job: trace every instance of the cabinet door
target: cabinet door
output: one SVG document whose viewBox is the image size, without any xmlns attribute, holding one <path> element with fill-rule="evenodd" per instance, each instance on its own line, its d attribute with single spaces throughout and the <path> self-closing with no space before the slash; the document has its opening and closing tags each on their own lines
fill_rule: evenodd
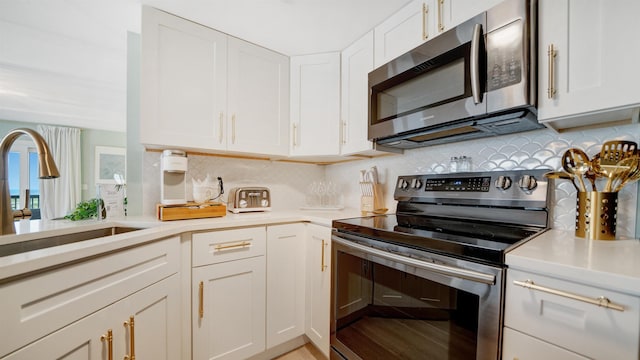
<svg viewBox="0 0 640 360">
<path fill-rule="evenodd" d="M 226 140 L 224 133 L 226 117 L 227 87 L 226 78 L 227 36 L 211 29 L 158 10 L 143 6 L 142 23 L 141 111 L 141 143 L 150 145 L 202 149 L 224 149 Z"/>
<path fill-rule="evenodd" d="M 265 256 L 250 258 L 194 268 L 192 273 L 193 359 L 244 359 L 265 350 Z"/>
<path fill-rule="evenodd" d="M 575 117 L 597 112 L 597 116 L 574 123 L 567 122 L 567 127 L 594 124 L 607 120 L 618 120 L 630 117 L 631 111 L 621 111 L 625 109 L 640 103 L 640 94 L 637 90 L 640 79 L 640 69 L 637 65 L 637 60 L 640 56 L 640 46 L 634 46 L 638 41 L 639 26 L 636 17 L 640 10 L 640 2 L 631 0 L 621 1 L 589 0 L 556 0 L 550 1 L 544 0 L 539 2 L 539 98 L 538 117 L 540 121 Z M 548 56 L 551 45 L 556 53 L 555 57 Z M 551 124 L 552 127 L 566 127 L 563 125 Z M 549 89 L 556 89 L 554 94 L 549 94 Z M 606 114 L 610 111 L 622 112 Z"/>
<path fill-rule="evenodd" d="M 229 37 L 228 42 L 228 104 L 230 120 L 227 146 L 229 150 L 274 155 L 288 155 L 289 145 L 289 59 L 285 56 L 238 39 Z"/>
<path fill-rule="evenodd" d="M 437 0 L 426 0 L 424 1 L 413 1 L 379 25 L 374 29 L 375 41 L 375 53 L 374 60 L 376 68 L 414 48 L 435 35 L 434 12 L 434 2 Z"/>
<path fill-rule="evenodd" d="M 267 289 L 266 334 L 267 348 L 270 348 L 304 334 L 305 304 L 305 229 L 302 223 L 268 226 L 267 231 Z"/>
<path fill-rule="evenodd" d="M 120 327 L 126 321 L 124 330 L 126 338 L 124 349 L 126 354 L 133 355 L 139 359 L 169 360 L 179 359 L 181 355 L 180 312 L 180 274 L 175 274 L 161 282 L 132 295 L 126 299 L 126 310 L 121 312 L 117 317 L 120 322 Z M 130 325 L 133 317 L 133 326 Z"/>
<path fill-rule="evenodd" d="M 368 140 L 368 98 L 369 94 L 368 83 L 368 73 L 374 69 L 373 61 L 374 57 L 374 35 L 372 30 L 341 53 L 341 69 L 342 73 L 341 82 L 341 118 L 342 122 L 341 145 L 341 154 L 345 155 L 356 154 L 374 155 L 372 142 Z"/>
<path fill-rule="evenodd" d="M 466 0 L 436 0 L 437 4 L 436 25 L 438 34 L 444 32 L 494 6 L 503 1 L 504 0 L 484 0 L 480 1 Z"/>
<path fill-rule="evenodd" d="M 307 254 L 306 261 L 307 267 L 306 271 L 307 275 L 306 284 L 306 308 L 305 333 L 309 338 L 327 357 L 329 356 L 330 308 L 331 280 L 331 229 L 327 227 L 311 224 L 307 224 Z"/>
<path fill-rule="evenodd" d="M 320 54 L 291 57 L 291 64 L 291 139 L 291 155 L 297 156 L 314 155 L 339 155 L 340 77 L 340 53 L 335 53 Z"/>
<path fill-rule="evenodd" d="M 88 316 L 25 347 L 3 358 L 5 360 L 59 359 L 72 360 L 112 359 L 123 359 L 125 355 L 134 355 L 141 359 L 178 359 L 180 355 L 179 312 L 179 275 L 174 275 Z M 134 316 L 134 353 L 131 352 L 132 337 L 128 323 L 130 316 Z M 109 357 L 109 345 L 107 335 L 111 329 L 111 357 Z"/>
<path fill-rule="evenodd" d="M 587 358 L 579 355 L 557 346 L 548 343 L 509 328 L 504 327 L 503 337 L 502 360 L 537 360 L 542 359 L 565 360 L 586 360 Z"/>
</svg>

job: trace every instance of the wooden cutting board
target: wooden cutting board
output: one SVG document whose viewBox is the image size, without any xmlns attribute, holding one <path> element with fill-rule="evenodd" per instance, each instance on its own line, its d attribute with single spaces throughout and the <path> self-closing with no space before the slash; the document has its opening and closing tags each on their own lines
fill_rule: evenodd
<svg viewBox="0 0 640 360">
<path fill-rule="evenodd" d="M 157 216 L 160 221 L 178 220 L 193 219 L 217 217 L 221 217 L 225 216 L 227 212 L 226 206 L 221 203 L 214 202 L 210 203 L 205 203 L 201 204 L 195 203 L 188 203 L 184 205 L 167 205 L 157 204 Z"/>
</svg>

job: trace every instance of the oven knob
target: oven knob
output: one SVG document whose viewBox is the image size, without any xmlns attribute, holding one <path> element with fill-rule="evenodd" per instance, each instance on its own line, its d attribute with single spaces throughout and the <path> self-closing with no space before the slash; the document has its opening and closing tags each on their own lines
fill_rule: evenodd
<svg viewBox="0 0 640 360">
<path fill-rule="evenodd" d="M 510 177 L 506 176 L 500 176 L 496 179 L 495 183 L 495 187 L 498 189 L 502 190 L 506 190 L 510 188 L 512 183 L 512 181 Z"/>
<path fill-rule="evenodd" d="M 536 178 L 530 175 L 523 175 L 518 182 L 519 187 L 524 191 L 530 191 L 536 188 L 537 187 L 537 183 Z"/>
<path fill-rule="evenodd" d="M 269 205 L 269 201 L 266 199 L 262 199 L 261 202 L 261 206 L 264 207 L 268 207 Z"/>
<path fill-rule="evenodd" d="M 239 202 L 239 207 L 242 208 L 246 208 L 247 206 L 248 205 L 246 200 L 242 199 Z"/>
<path fill-rule="evenodd" d="M 413 179 L 411 183 L 411 187 L 415 189 L 420 189 L 422 186 L 422 181 L 418 179 Z"/>
<path fill-rule="evenodd" d="M 405 190 L 409 187 L 409 183 L 405 180 L 404 179 L 400 179 L 398 183 L 398 188 L 401 189 Z"/>
</svg>

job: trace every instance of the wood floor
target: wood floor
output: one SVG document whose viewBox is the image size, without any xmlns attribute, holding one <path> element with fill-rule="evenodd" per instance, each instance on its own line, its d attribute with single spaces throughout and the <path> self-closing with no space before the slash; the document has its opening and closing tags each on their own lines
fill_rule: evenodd
<svg viewBox="0 0 640 360">
<path fill-rule="evenodd" d="M 276 358 L 273 360 L 326 360 L 326 357 L 317 349 L 309 343 L 308 343 L 303 346 Z"/>
</svg>

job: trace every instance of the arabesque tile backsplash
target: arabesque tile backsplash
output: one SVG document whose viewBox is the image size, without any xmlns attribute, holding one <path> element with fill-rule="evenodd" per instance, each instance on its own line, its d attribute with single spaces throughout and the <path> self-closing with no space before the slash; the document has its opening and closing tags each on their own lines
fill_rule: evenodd
<svg viewBox="0 0 640 360">
<path fill-rule="evenodd" d="M 267 186 L 271 189 L 273 208 L 277 210 L 297 209 L 305 205 L 311 182 L 320 180 L 331 181 L 337 184 L 342 194 L 342 202 L 345 207 L 358 208 L 360 195 L 358 180 L 359 170 L 377 166 L 380 174 L 380 180 L 385 186 L 385 202 L 390 211 L 394 211 L 393 189 L 397 176 L 411 174 L 443 173 L 448 171 L 450 157 L 463 156 L 472 157 L 472 171 L 484 171 L 540 168 L 561 169 L 561 156 L 567 148 L 574 147 L 581 148 L 590 156 L 598 153 L 603 142 L 614 139 L 640 141 L 640 125 L 629 125 L 560 133 L 550 130 L 541 130 L 497 137 L 429 147 L 406 151 L 403 155 L 393 155 L 329 165 L 318 165 L 262 160 L 250 160 L 210 156 L 189 156 L 189 166 L 187 174 L 188 195 L 190 191 L 191 178 L 202 179 L 208 174 L 222 177 L 226 188 L 251 185 Z M 572 230 L 574 226 L 576 189 L 567 181 L 556 181 L 552 202 L 552 228 Z M 145 215 L 154 215 L 155 205 L 160 200 L 160 170 L 159 166 L 160 152 L 147 152 L 144 156 L 143 176 L 145 185 L 143 196 Z M 619 195 L 618 232 L 620 236 L 635 236 L 637 200 L 637 186 L 633 185 L 625 188 Z"/>
</svg>

